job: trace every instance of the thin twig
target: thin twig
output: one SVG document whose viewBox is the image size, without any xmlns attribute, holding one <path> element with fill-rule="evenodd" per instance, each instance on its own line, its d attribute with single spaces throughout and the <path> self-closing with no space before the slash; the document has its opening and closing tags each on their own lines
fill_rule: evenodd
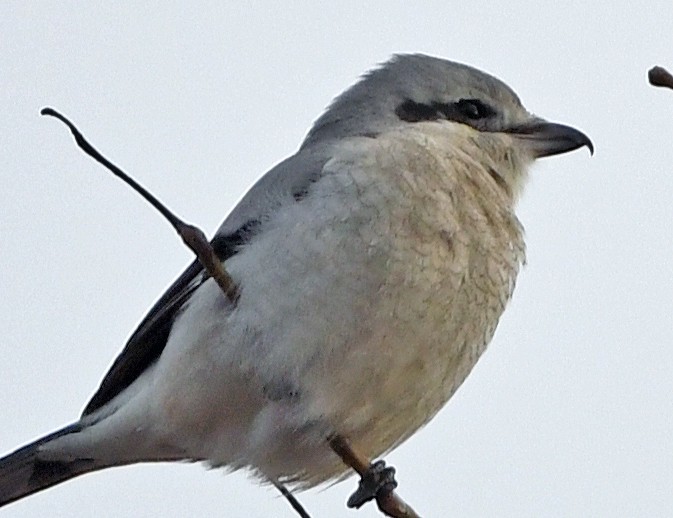
<svg viewBox="0 0 673 518">
<path fill-rule="evenodd" d="M 362 476 L 366 473 L 371 464 L 366 458 L 356 452 L 348 441 L 343 437 L 336 435 L 329 440 L 329 444 L 332 449 L 342 460 L 347 465 Z M 389 491 L 377 496 L 376 499 L 379 510 L 387 516 L 394 518 L 421 518 L 406 502 L 393 491 Z"/>
<path fill-rule="evenodd" d="M 77 144 L 85 153 L 93 158 L 130 186 L 137 192 L 167 219 L 181 237 L 184 243 L 194 252 L 205 269 L 215 280 L 230 301 L 234 304 L 238 297 L 238 290 L 232 278 L 224 268 L 205 235 L 200 229 L 181 220 L 167 208 L 153 195 L 132 178 L 98 152 L 83 136 L 75 126 L 65 117 L 51 108 L 43 108 L 40 114 L 55 117 L 68 126 L 74 137 Z"/>
<path fill-rule="evenodd" d="M 298 513 L 301 518 L 311 518 L 308 513 L 294 495 L 282 484 L 273 480 L 273 485 L 277 488 L 288 501 L 294 510 Z"/>
<path fill-rule="evenodd" d="M 658 87 L 662 87 L 666 88 L 673 89 L 673 76 L 664 67 L 656 66 L 649 70 L 648 75 L 649 83 L 654 86 Z"/>
</svg>

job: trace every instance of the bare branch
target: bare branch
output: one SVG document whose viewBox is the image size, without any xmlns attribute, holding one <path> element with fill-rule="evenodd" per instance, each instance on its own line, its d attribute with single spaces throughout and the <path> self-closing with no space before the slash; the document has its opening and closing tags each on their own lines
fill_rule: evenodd
<svg viewBox="0 0 673 518">
<path fill-rule="evenodd" d="M 662 87 L 666 88 L 673 89 L 673 76 L 664 67 L 656 66 L 649 70 L 648 75 L 649 83 L 654 86 L 658 87 Z"/>
<path fill-rule="evenodd" d="M 273 485 L 277 488 L 288 501 L 294 510 L 299 514 L 300 518 L 311 518 L 307 511 L 303 507 L 294 495 L 282 484 L 273 480 Z"/>
<path fill-rule="evenodd" d="M 98 152 L 83 136 L 75 126 L 65 117 L 51 108 L 43 108 L 40 114 L 55 117 L 68 126 L 74 137 L 77 144 L 85 153 L 93 158 L 130 186 L 137 192 L 167 219 L 181 237 L 184 243 L 194 252 L 208 274 L 213 277 L 227 297 L 234 304 L 238 297 L 238 290 L 233 280 L 223 266 L 205 235 L 200 229 L 181 220 L 167 208 L 153 195 L 132 178 Z"/>
<path fill-rule="evenodd" d="M 372 465 L 366 458 L 355 451 L 347 439 L 337 435 L 329 439 L 329 444 L 333 451 L 341 458 L 343 462 L 354 470 L 362 477 L 366 475 Z M 376 498 L 377 504 L 380 511 L 387 516 L 394 518 L 421 518 L 416 512 L 393 491 L 378 492 Z"/>
</svg>

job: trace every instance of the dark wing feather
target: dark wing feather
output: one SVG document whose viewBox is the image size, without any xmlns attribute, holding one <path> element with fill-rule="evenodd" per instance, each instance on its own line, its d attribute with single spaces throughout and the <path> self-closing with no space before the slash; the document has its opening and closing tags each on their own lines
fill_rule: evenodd
<svg viewBox="0 0 673 518">
<path fill-rule="evenodd" d="M 155 304 L 132 335 L 104 378 L 99 388 L 83 411 L 83 415 L 88 415 L 103 406 L 131 384 L 148 367 L 160 356 L 166 344 L 175 318 L 190 296 L 208 277 L 205 273 L 201 264 L 196 259 L 171 286 Z M 225 261 L 236 253 L 238 249 L 259 224 L 257 219 L 248 222 L 232 234 L 225 236 L 217 236 L 211 243 L 219 259 Z"/>
<path fill-rule="evenodd" d="M 167 341 L 173 321 L 177 313 L 191 294 L 204 281 L 203 268 L 198 261 L 194 261 L 157 302 L 142 321 L 110 368 L 97 391 L 84 409 L 83 416 L 90 414 L 108 402 L 126 388 L 150 365 L 159 357 Z"/>
</svg>

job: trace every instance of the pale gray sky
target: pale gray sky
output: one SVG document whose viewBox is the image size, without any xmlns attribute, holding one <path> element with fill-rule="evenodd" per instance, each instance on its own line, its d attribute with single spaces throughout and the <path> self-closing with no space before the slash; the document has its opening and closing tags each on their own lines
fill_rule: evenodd
<svg viewBox="0 0 673 518">
<path fill-rule="evenodd" d="M 386 459 L 397 468 L 401 494 L 425 516 L 510 517 L 673 516 L 673 322 L 673 92 L 647 86 L 646 70 L 655 63 L 673 68 L 673 2 L 664 0 L 637 6 L 634 2 L 502 2 L 294 2 L 290 7 L 262 1 L 246 8 L 215 2 L 29 2 L 4 0 L 0 5 L 0 287 L 3 302 L 0 314 L 0 451 L 5 452 L 75 419 L 143 314 L 192 257 L 166 223 L 138 197 L 76 148 L 64 125 L 37 114 L 47 104 L 67 114 L 96 146 L 184 217 L 211 233 L 256 178 L 295 150 L 309 126 L 330 100 L 369 68 L 396 52 L 423 52 L 475 65 L 508 82 L 535 114 L 579 127 L 593 138 L 597 152 L 592 159 L 585 150 L 542 161 L 535 169 L 518 213 L 527 230 L 528 262 L 492 345 L 459 392 L 434 421 Z M 194 466 L 159 465 L 119 468 L 85 476 L 2 509 L 3 517 L 296 516 L 274 491 L 254 485 L 243 473 L 228 475 Z M 356 513 L 343 507 L 357 480 L 299 496 L 314 517 L 380 517 L 373 505 Z"/>
</svg>

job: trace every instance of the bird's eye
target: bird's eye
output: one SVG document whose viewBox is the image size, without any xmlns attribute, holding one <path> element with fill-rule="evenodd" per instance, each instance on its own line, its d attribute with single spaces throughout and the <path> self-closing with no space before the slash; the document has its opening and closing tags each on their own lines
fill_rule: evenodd
<svg viewBox="0 0 673 518">
<path fill-rule="evenodd" d="M 469 119 L 475 120 L 489 117 L 495 114 L 494 110 L 478 99 L 461 99 L 456 104 L 458 111 L 464 116 Z"/>
</svg>

